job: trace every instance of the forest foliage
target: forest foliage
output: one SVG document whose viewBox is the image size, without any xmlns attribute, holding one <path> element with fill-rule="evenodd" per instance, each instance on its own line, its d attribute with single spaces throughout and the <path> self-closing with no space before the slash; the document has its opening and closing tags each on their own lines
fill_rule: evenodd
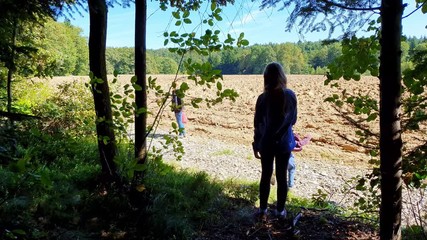
<svg viewBox="0 0 427 240">
<path fill-rule="evenodd" d="M 210 62 L 215 69 L 221 70 L 223 74 L 261 74 L 265 65 L 270 62 L 275 61 L 282 63 L 287 74 L 319 74 L 323 75 L 327 72 L 327 68 L 335 59 L 341 55 L 341 42 L 325 43 L 321 41 L 315 42 L 279 43 L 261 44 L 257 44 L 241 48 L 228 49 L 220 52 L 215 52 L 206 57 L 194 54 L 188 54 L 185 58 L 190 58 L 194 61 L 199 62 Z M 165 48 L 155 50 L 151 49 L 147 51 L 147 74 L 175 74 L 178 70 L 178 66 L 180 59 L 178 55 Z M 122 74 L 133 74 L 133 60 L 132 58 L 133 48 L 123 47 L 118 48 L 107 48 L 107 71 L 111 74 L 115 70 Z M 421 38 L 410 37 L 406 38 L 402 41 L 402 69 L 412 68 L 413 64 L 410 59 L 416 49 L 426 46 L 425 39 Z M 179 70 L 180 73 L 185 72 L 182 66 Z"/>
</svg>

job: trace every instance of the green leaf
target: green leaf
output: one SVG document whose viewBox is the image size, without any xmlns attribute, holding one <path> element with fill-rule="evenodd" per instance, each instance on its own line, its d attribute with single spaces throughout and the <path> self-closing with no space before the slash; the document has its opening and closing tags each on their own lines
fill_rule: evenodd
<svg viewBox="0 0 427 240">
<path fill-rule="evenodd" d="M 142 91 L 142 87 L 140 85 L 136 84 L 132 84 L 132 85 L 136 91 Z"/>
<path fill-rule="evenodd" d="M 143 107 L 142 107 L 140 108 L 136 111 L 137 116 L 138 115 L 139 115 L 143 113 L 147 113 L 147 109 Z"/>
<path fill-rule="evenodd" d="M 175 26 L 180 26 L 182 22 L 181 20 L 177 21 L 176 20 Z"/>
<path fill-rule="evenodd" d="M 240 45 L 247 46 L 249 45 L 249 41 L 245 39 L 240 42 L 242 44 Z"/>
<path fill-rule="evenodd" d="M 222 86 L 221 82 L 218 81 L 217 84 L 217 88 L 220 92 L 222 90 Z"/>
<path fill-rule="evenodd" d="M 185 82 L 183 82 L 180 86 L 180 90 L 183 92 L 189 89 L 189 87 L 187 83 Z"/>
<path fill-rule="evenodd" d="M 331 97 L 328 97 L 323 101 L 328 102 L 335 102 L 335 98 Z"/>
<path fill-rule="evenodd" d="M 378 156 L 378 151 L 376 150 L 370 150 L 369 155 L 370 153 L 370 156 L 374 157 Z"/>
<path fill-rule="evenodd" d="M 220 15 L 216 14 L 214 14 L 215 19 L 218 21 L 222 21 L 223 19 Z"/>
<path fill-rule="evenodd" d="M 375 120 L 377 118 L 378 114 L 377 113 L 373 113 L 369 115 L 367 119 L 368 122 L 371 121 Z"/>
<path fill-rule="evenodd" d="M 189 18 L 185 18 L 184 21 L 184 23 L 189 24 L 193 23 L 192 22 Z"/>
<path fill-rule="evenodd" d="M 130 79 L 131 83 L 135 83 L 137 81 L 137 77 L 136 76 L 132 76 L 131 81 Z"/>
<path fill-rule="evenodd" d="M 215 1 L 213 1 L 211 5 L 211 11 L 215 11 L 215 10 L 217 6 Z"/>
<path fill-rule="evenodd" d="M 177 19 L 180 19 L 180 12 L 178 11 L 174 11 L 176 12 L 172 12 L 172 16 Z"/>
<path fill-rule="evenodd" d="M 185 10 L 183 14 L 183 18 L 188 18 L 190 15 L 190 11 L 186 10 Z"/>
<path fill-rule="evenodd" d="M 240 34 L 238 38 L 238 41 L 241 41 L 244 37 L 244 33 L 243 32 L 241 33 Z"/>
</svg>

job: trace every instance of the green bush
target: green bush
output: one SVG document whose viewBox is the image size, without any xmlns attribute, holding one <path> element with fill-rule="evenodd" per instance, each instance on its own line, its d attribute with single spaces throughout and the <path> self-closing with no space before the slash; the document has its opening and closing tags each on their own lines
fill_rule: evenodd
<svg viewBox="0 0 427 240">
<path fill-rule="evenodd" d="M 44 236 L 41 232 L 58 225 L 67 225 L 74 221 L 79 215 L 78 209 L 82 208 L 83 200 L 88 197 L 97 184 L 97 178 L 100 168 L 96 161 L 97 157 L 95 144 L 80 139 L 80 141 L 50 138 L 46 145 L 40 144 L 31 146 L 23 155 L 17 156 L 6 166 L 0 167 L 0 180 L 2 184 L 0 189 L 0 225 L 11 231 L 21 229 L 20 233 L 31 239 L 39 238 L 32 234 L 36 232 Z M 73 144 L 56 157 L 51 156 L 50 162 L 46 164 L 45 159 L 37 159 L 57 148 L 64 149 Z M 92 154 L 88 154 L 90 147 Z M 32 135 L 27 133 L 22 135 Z M 21 146 L 21 151 L 25 149 Z"/>
</svg>

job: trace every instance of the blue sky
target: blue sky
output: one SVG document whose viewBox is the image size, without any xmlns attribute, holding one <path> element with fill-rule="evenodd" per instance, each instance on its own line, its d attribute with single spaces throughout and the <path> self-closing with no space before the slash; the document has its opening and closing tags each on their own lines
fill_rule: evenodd
<svg viewBox="0 0 427 240">
<path fill-rule="evenodd" d="M 285 32 L 284 28 L 288 17 L 290 9 L 285 9 L 279 12 L 277 8 L 271 8 L 263 10 L 259 10 L 259 1 L 236 0 L 234 5 L 228 5 L 223 10 L 223 20 L 215 27 L 225 34 L 229 33 L 236 38 L 241 32 L 245 32 L 245 38 L 249 40 L 250 45 L 256 44 L 289 42 L 306 41 L 315 41 L 327 38 L 327 32 L 311 33 L 307 33 L 302 36 L 297 33 L 297 28 L 293 28 L 291 32 Z M 107 43 L 107 47 L 132 47 L 134 44 L 134 8 L 132 3 L 131 7 L 125 8 L 118 6 L 109 9 L 108 18 Z M 175 27 L 170 11 L 165 12 L 159 9 L 157 1 L 148 1 L 147 15 L 149 16 L 147 20 L 147 49 L 154 49 L 162 48 L 164 40 L 163 32 L 176 30 L 182 33 L 186 31 L 201 31 L 202 29 L 194 24 L 185 27 L 185 29 Z M 402 20 L 403 28 L 403 33 L 408 36 L 414 36 L 418 37 L 427 36 L 427 31 L 425 27 L 427 24 L 427 15 L 423 15 L 419 10 L 416 13 Z M 72 24 L 79 27 L 83 30 L 83 36 L 89 36 L 89 14 L 82 11 L 84 16 L 78 16 L 75 13 L 74 19 L 70 19 Z M 192 19 L 193 23 L 200 23 L 200 13 L 192 13 Z M 407 15 L 415 7 L 415 2 L 409 2 L 408 8 L 403 15 Z"/>
</svg>

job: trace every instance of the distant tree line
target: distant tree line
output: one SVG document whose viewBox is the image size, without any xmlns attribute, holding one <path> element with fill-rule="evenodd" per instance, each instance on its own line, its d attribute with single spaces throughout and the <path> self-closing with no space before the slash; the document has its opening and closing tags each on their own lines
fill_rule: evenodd
<svg viewBox="0 0 427 240">
<path fill-rule="evenodd" d="M 265 65 L 273 60 L 282 63 L 287 74 L 326 74 L 328 65 L 336 58 L 341 55 L 341 42 L 325 43 L 321 41 L 311 42 L 256 44 L 248 47 L 215 52 L 208 56 L 202 56 L 195 54 L 186 54 L 184 61 L 189 58 L 196 62 L 210 62 L 214 68 L 222 70 L 222 74 L 261 74 Z M 82 31 L 80 28 L 73 26 L 68 22 L 61 23 L 50 20 L 41 28 L 31 31 L 39 49 L 36 54 L 38 60 L 29 63 L 25 69 L 21 69 L 21 75 L 45 75 L 56 76 L 79 75 L 88 75 L 89 70 L 88 45 L 87 39 L 81 35 Z M 165 48 L 153 50 L 147 50 L 147 74 L 172 74 L 185 72 L 184 65 L 178 69 L 181 60 L 179 56 Z M 134 51 L 132 47 L 108 47 L 106 53 L 107 74 L 112 74 L 115 70 L 119 74 L 134 74 Z M 402 70 L 413 67 L 413 63 L 409 60 L 415 50 L 427 49 L 427 43 L 426 38 L 409 37 L 402 41 Z M 37 74 L 41 69 L 43 74 Z"/>
<path fill-rule="evenodd" d="M 223 74 L 261 74 L 265 65 L 272 61 L 280 62 L 284 67 L 286 74 L 325 74 L 327 70 L 327 66 L 337 57 L 341 55 L 341 42 L 336 42 L 327 44 L 320 41 L 315 42 L 307 42 L 254 45 L 244 48 L 237 48 L 214 53 L 208 56 L 204 56 L 188 54 L 184 60 L 190 58 L 194 61 L 199 62 L 209 61 L 216 69 L 221 69 Z M 180 60 L 179 56 L 165 49 L 147 50 L 147 74 L 175 74 L 178 70 Z M 115 70 L 120 74 L 133 74 L 133 48 L 125 47 L 118 48 L 107 48 L 106 56 L 107 60 L 107 70 L 110 75 Z M 411 68 L 414 64 L 409 60 L 413 54 L 414 50 L 418 50 L 427 49 L 427 42 L 425 38 L 410 37 L 402 41 L 402 69 Z M 181 73 L 186 71 L 182 65 L 179 71 Z"/>
</svg>

